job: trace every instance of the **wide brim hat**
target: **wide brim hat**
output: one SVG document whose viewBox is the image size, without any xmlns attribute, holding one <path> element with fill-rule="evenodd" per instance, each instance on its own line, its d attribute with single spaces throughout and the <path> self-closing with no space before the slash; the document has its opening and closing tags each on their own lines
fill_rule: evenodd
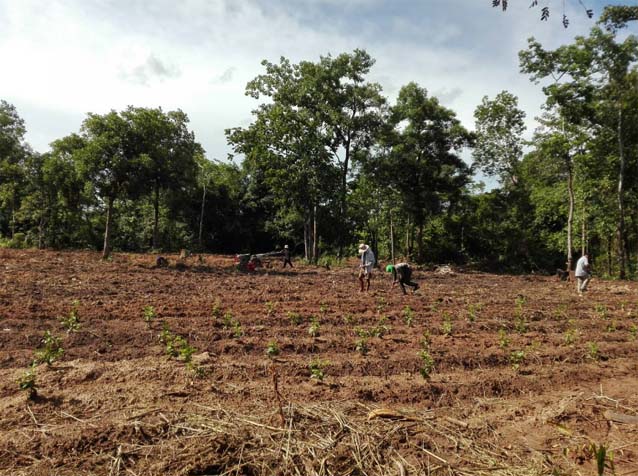
<svg viewBox="0 0 638 476">
<path fill-rule="evenodd" d="M 369 249 L 369 246 L 365 244 L 360 244 L 358 250 L 360 254 L 361 254 L 365 252 Z"/>
</svg>

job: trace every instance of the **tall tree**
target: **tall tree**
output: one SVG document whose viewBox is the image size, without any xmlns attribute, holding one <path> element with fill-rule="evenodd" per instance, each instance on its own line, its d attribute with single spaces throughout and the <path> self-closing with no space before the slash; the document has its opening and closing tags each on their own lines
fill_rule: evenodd
<svg viewBox="0 0 638 476">
<path fill-rule="evenodd" d="M 487 96 L 483 97 L 482 102 L 476 109 L 474 115 L 476 122 L 476 140 L 473 151 L 474 164 L 488 175 L 495 175 L 499 177 L 502 184 L 510 185 L 516 183 L 516 169 L 522 156 L 525 113 L 518 108 L 518 98 L 507 91 L 503 91 L 490 101 Z"/>
<path fill-rule="evenodd" d="M 419 260 L 424 260 L 424 228 L 428 218 L 449 209 L 459 200 L 465 186 L 470 180 L 470 169 L 459 156 L 461 149 L 471 144 L 474 137 L 461 125 L 454 112 L 440 105 L 436 97 L 428 97 L 427 91 L 414 83 L 410 83 L 400 89 L 396 104 L 390 109 L 389 123 L 395 133 L 386 136 L 390 146 L 389 152 L 372 159 L 377 162 L 378 176 L 389 186 L 393 187 L 401 196 L 406 212 L 415 228 Z"/>
<path fill-rule="evenodd" d="M 8 229 L 13 238 L 16 231 L 16 213 L 20 206 L 20 191 L 23 187 L 25 182 L 24 162 L 31 151 L 29 147 L 24 141 L 24 136 L 26 132 L 24 121 L 19 115 L 15 107 L 4 100 L 0 100 L 0 234 Z"/>
<path fill-rule="evenodd" d="M 272 103 L 283 110 L 294 111 L 300 120 L 311 120 L 304 126 L 315 128 L 314 138 L 337 164 L 340 172 L 340 182 L 338 210 L 342 231 L 339 244 L 343 245 L 347 229 L 346 225 L 348 182 L 353 162 L 361 154 L 373 145 L 376 132 L 382 123 L 382 110 L 385 100 L 381 93 L 381 87 L 376 83 L 367 82 L 365 78 L 375 62 L 364 50 L 356 50 L 351 54 L 344 53 L 334 58 L 330 56 L 323 57 L 316 63 L 305 61 L 295 64 L 282 57 L 279 64 L 263 62 L 267 72 L 248 83 L 247 94 L 257 98 L 264 96 L 271 98 Z"/>
<path fill-rule="evenodd" d="M 112 111 L 104 115 L 90 114 L 83 123 L 81 129 L 81 135 L 85 143 L 83 147 L 77 150 L 75 156 L 80 172 L 93 186 L 100 201 L 106 205 L 106 217 L 102 255 L 103 259 L 108 258 L 112 247 L 111 243 L 115 200 L 119 197 L 140 192 L 140 184 L 149 165 L 147 156 L 135 155 L 131 128 L 129 123 L 117 112 Z"/>
<path fill-rule="evenodd" d="M 176 191 L 194 183 L 196 174 L 195 154 L 203 154 L 203 149 L 195 140 L 194 135 L 187 127 L 189 121 L 187 115 L 180 110 L 164 113 L 161 108 L 138 108 L 130 107 L 121 114 L 124 120 L 128 122 L 131 130 L 131 153 L 137 157 L 144 155 L 147 159 L 147 172 L 152 191 L 153 219 L 152 248 L 157 250 L 160 246 L 159 230 L 160 196 L 162 192 L 170 189 Z"/>
<path fill-rule="evenodd" d="M 626 274 L 625 200 L 626 146 L 627 131 L 623 119 L 627 112 L 627 99 L 634 85 L 629 81 L 631 69 L 638 59 L 638 40 L 633 36 L 629 36 L 622 42 L 617 41 L 614 33 L 605 32 L 598 28 L 593 28 L 589 37 L 577 37 L 573 44 L 560 47 L 552 51 L 546 51 L 536 40 L 530 39 L 528 50 L 520 52 L 522 71 L 528 73 L 534 81 L 549 77 L 554 80 L 552 84 L 545 86 L 544 90 L 548 97 L 548 104 L 558 106 L 562 115 L 569 121 L 575 124 L 588 120 L 596 126 L 595 136 L 603 136 L 612 130 L 616 140 L 616 153 L 618 162 L 617 199 L 617 237 L 619 274 L 622 279 Z M 559 80 L 564 77 L 569 79 L 560 84 Z"/>
</svg>

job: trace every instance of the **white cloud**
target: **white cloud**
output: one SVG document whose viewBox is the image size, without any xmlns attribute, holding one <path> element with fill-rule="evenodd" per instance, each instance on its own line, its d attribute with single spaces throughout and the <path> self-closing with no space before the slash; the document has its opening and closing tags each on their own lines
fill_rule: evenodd
<svg viewBox="0 0 638 476">
<path fill-rule="evenodd" d="M 526 37 L 533 35 L 553 46 L 587 30 L 590 24 L 574 11 L 568 31 L 558 23 L 541 23 L 533 12 L 512 5 L 505 15 L 491 8 L 489 3 L 472 0 L 349 0 L 243 0 L 184 0 L 177 2 L 166 0 L 0 0 L 0 55 L 5 66 L 0 77 L 0 95 L 15 105 L 28 124 L 27 138 L 36 150 L 45 151 L 50 141 L 77 130 L 88 111 L 102 113 L 112 109 L 120 110 L 130 105 L 182 109 L 190 116 L 191 126 L 211 157 L 224 158 L 228 151 L 223 130 L 245 124 L 258 103 L 244 95 L 245 84 L 262 71 L 261 60 L 277 61 L 282 55 L 296 62 L 365 47 L 377 61 L 369 79 L 379 81 L 393 100 L 401 86 L 413 80 L 441 99 L 443 104 L 455 110 L 466 127 L 473 128 L 473 110 L 485 94 L 492 97 L 505 88 L 517 95 L 531 122 L 543 99 L 540 88 L 518 73 L 517 51 L 526 46 Z"/>
</svg>

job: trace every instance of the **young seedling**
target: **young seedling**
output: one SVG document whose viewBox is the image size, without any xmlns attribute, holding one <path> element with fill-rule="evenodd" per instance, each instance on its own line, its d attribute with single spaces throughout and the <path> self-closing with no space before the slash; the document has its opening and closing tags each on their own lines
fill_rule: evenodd
<svg viewBox="0 0 638 476">
<path fill-rule="evenodd" d="M 211 311 L 211 316 L 215 321 L 221 318 L 223 314 L 223 310 L 222 308 L 220 299 L 218 297 L 213 305 Z"/>
<path fill-rule="evenodd" d="M 274 316 L 276 309 L 276 303 L 274 303 L 270 301 L 269 301 L 265 303 L 266 313 L 267 315 L 271 317 Z"/>
<path fill-rule="evenodd" d="M 518 371 L 521 365 L 525 359 L 525 353 L 522 349 L 517 351 L 512 351 L 509 359 L 513 369 L 516 371 Z"/>
<path fill-rule="evenodd" d="M 361 337 L 356 341 L 355 346 L 355 350 L 360 353 L 360 354 L 365 356 L 369 352 L 369 348 L 367 342 L 367 338 L 363 337 Z"/>
<path fill-rule="evenodd" d="M 610 333 L 618 331 L 617 330 L 617 329 L 615 321 L 612 320 L 607 326 L 606 328 L 606 332 Z"/>
<path fill-rule="evenodd" d="M 414 312 L 411 308 L 410 306 L 406 305 L 403 310 L 403 315 L 404 321 L 408 327 L 412 327 L 414 319 Z"/>
<path fill-rule="evenodd" d="M 316 317 L 312 317 L 311 320 L 311 324 L 308 330 L 308 333 L 311 337 L 316 338 L 319 334 L 320 325 L 319 321 Z"/>
<path fill-rule="evenodd" d="M 35 357 L 34 361 L 36 364 L 45 363 L 49 366 L 63 355 L 64 351 L 61 345 L 61 339 L 53 335 L 47 329 L 41 341 L 44 346 L 36 351 L 34 357 Z"/>
<path fill-rule="evenodd" d="M 321 303 L 320 308 L 320 312 L 323 317 L 325 317 L 327 314 L 329 310 L 328 305 L 324 303 Z"/>
<path fill-rule="evenodd" d="M 78 299 L 72 302 L 72 308 L 68 315 L 59 318 L 61 325 L 66 329 L 67 333 L 73 332 L 77 332 L 80 327 L 79 312 L 78 313 L 79 303 Z"/>
<path fill-rule="evenodd" d="M 482 308 L 482 304 L 469 304 L 468 307 L 468 313 L 467 317 L 468 321 L 472 323 L 476 321 L 479 312 Z"/>
<path fill-rule="evenodd" d="M 352 314 L 348 313 L 343 316 L 343 320 L 346 325 L 350 325 L 354 322 L 354 318 Z"/>
<path fill-rule="evenodd" d="M 287 316 L 291 324 L 296 326 L 297 325 L 301 324 L 303 322 L 303 318 L 300 314 L 296 312 L 288 311 Z"/>
<path fill-rule="evenodd" d="M 518 333 L 522 334 L 527 331 L 527 323 L 524 315 L 523 308 L 526 302 L 525 296 L 519 295 L 515 301 L 515 328 Z"/>
<path fill-rule="evenodd" d="M 608 311 L 606 306 L 603 304 L 596 304 L 595 309 L 596 312 L 601 319 L 607 319 L 608 314 L 607 316 Z"/>
<path fill-rule="evenodd" d="M 388 320 L 388 316 L 382 316 L 377 323 L 377 325 L 369 331 L 370 336 L 375 337 L 381 338 L 389 331 L 389 327 L 385 324 Z"/>
<path fill-rule="evenodd" d="M 604 444 L 597 445 L 592 442 L 589 449 L 590 453 L 594 457 L 596 461 L 597 471 L 598 476 L 604 476 L 604 472 L 607 467 L 612 471 L 612 474 L 615 474 L 615 470 L 613 458 L 613 452 Z"/>
<path fill-rule="evenodd" d="M 507 331 L 503 326 L 499 330 L 499 344 L 500 348 L 504 349 L 508 347 L 510 343 L 510 339 L 508 338 Z"/>
<path fill-rule="evenodd" d="M 431 337 L 430 332 L 428 329 L 424 329 L 424 330 L 422 334 L 422 339 L 421 343 L 422 347 L 427 348 L 428 348 L 431 343 Z"/>
<path fill-rule="evenodd" d="M 587 342 L 588 348 L 588 357 L 592 360 L 597 362 L 600 358 L 599 348 L 597 343 L 595 342 Z"/>
<path fill-rule="evenodd" d="M 566 345 L 570 345 L 570 346 L 574 344 L 577 338 L 577 330 L 574 328 L 570 328 L 565 331 L 564 336 L 564 341 Z"/>
<path fill-rule="evenodd" d="M 452 322 L 451 315 L 447 313 L 443 313 L 443 322 L 441 326 L 442 333 L 445 335 L 451 335 L 453 331 L 453 326 Z"/>
<path fill-rule="evenodd" d="M 155 319 L 156 318 L 156 314 L 155 310 L 153 306 L 147 306 L 149 305 L 143 307 L 143 316 L 144 322 L 148 325 L 146 326 L 150 328 L 152 323 Z"/>
<path fill-rule="evenodd" d="M 310 378 L 315 379 L 321 382 L 325 376 L 324 372 L 324 368 L 326 364 L 320 360 L 313 360 L 309 365 L 311 376 Z"/>
<path fill-rule="evenodd" d="M 381 313 L 385 310 L 386 306 L 386 301 L 384 297 L 379 297 L 377 301 L 377 310 L 380 314 Z"/>
<path fill-rule="evenodd" d="M 37 395 L 37 388 L 38 388 L 36 380 L 36 365 L 34 361 L 26 372 L 19 378 L 17 382 L 20 390 L 27 391 L 27 399 L 33 400 Z"/>
<path fill-rule="evenodd" d="M 636 340 L 638 332 L 638 327 L 636 324 L 632 324 L 629 329 L 631 340 Z"/>
<path fill-rule="evenodd" d="M 276 341 L 272 341 L 268 343 L 266 350 L 266 354 L 271 358 L 275 356 L 279 355 L 280 352 L 279 347 Z"/>
<path fill-rule="evenodd" d="M 241 323 L 237 320 L 233 320 L 232 324 L 233 334 L 234 338 L 239 338 L 243 336 L 244 332 L 241 326 Z"/>
<path fill-rule="evenodd" d="M 567 305 L 565 304 L 559 304 L 556 308 L 554 312 L 555 317 L 558 319 L 563 319 L 567 317 Z"/>
<path fill-rule="evenodd" d="M 223 322 L 222 324 L 224 329 L 228 329 L 234 326 L 232 325 L 235 321 L 231 312 L 227 310 L 226 314 L 225 312 L 223 318 Z"/>
<path fill-rule="evenodd" d="M 421 365 L 419 371 L 421 375 L 424 379 L 428 379 L 434 368 L 434 361 L 427 349 L 423 349 L 419 351 L 418 355 L 421 360 Z"/>
</svg>

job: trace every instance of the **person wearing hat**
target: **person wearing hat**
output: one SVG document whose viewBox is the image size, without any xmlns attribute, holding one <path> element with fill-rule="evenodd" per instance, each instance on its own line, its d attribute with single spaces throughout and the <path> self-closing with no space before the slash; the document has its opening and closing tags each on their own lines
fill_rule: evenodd
<svg viewBox="0 0 638 476">
<path fill-rule="evenodd" d="M 291 260 L 289 247 L 287 244 L 284 246 L 283 255 L 283 268 L 285 268 L 288 263 L 292 269 L 293 266 Z"/>
<path fill-rule="evenodd" d="M 591 271 L 590 264 L 588 258 L 588 253 L 584 253 L 579 259 L 576 264 L 575 275 L 577 281 L 576 286 L 578 295 L 582 296 L 582 293 L 586 291 L 589 283 L 591 279 Z"/>
<path fill-rule="evenodd" d="M 361 244 L 358 249 L 361 256 L 360 271 L 359 270 L 360 291 L 363 292 L 364 290 L 364 281 L 367 281 L 367 285 L 366 290 L 369 290 L 370 286 L 370 281 L 372 273 L 373 268 L 375 264 L 375 257 L 373 252 L 367 244 Z"/>
<path fill-rule="evenodd" d="M 400 285 L 404 295 L 407 294 L 405 287 L 406 285 L 413 288 L 413 293 L 419 289 L 419 285 L 415 282 L 411 281 L 412 270 L 409 264 L 405 263 L 401 263 L 394 265 L 390 264 L 385 268 L 387 272 L 391 272 L 393 276 L 393 281 L 392 286 L 395 286 L 398 282 Z"/>
</svg>

